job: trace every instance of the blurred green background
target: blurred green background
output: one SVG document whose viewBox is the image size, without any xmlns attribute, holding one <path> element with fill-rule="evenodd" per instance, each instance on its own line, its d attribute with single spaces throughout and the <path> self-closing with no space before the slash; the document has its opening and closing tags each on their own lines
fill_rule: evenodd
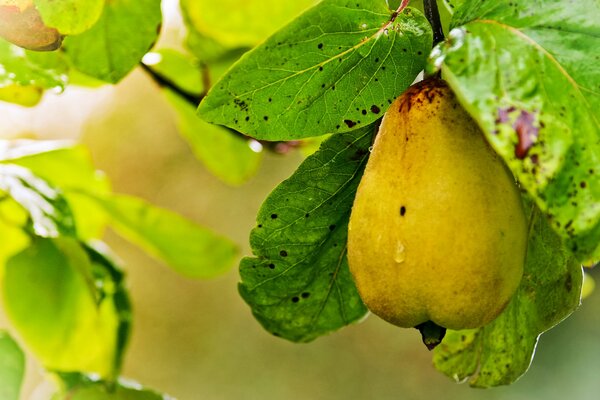
<svg viewBox="0 0 600 400">
<path fill-rule="evenodd" d="M 579 310 L 556 328 L 542 336 L 530 371 L 513 386 L 486 390 L 471 389 L 465 384 L 459 385 L 435 371 L 431 364 L 431 355 L 421 343 L 418 331 L 399 329 L 371 315 L 364 321 L 308 344 L 293 344 L 272 336 L 261 328 L 237 293 L 238 274 L 236 268 L 218 279 L 207 281 L 192 281 L 182 277 L 109 232 L 106 240 L 124 262 L 134 305 L 134 330 L 122 375 L 183 400 L 218 399 L 429 399 L 596 399 L 600 397 L 600 339 L 600 295 L 596 292 L 586 299 Z M 90 149 L 96 166 L 108 174 L 117 192 L 134 194 L 180 213 L 231 238 L 238 243 L 245 255 L 249 254 L 248 235 L 255 222 L 255 215 L 265 197 L 279 182 L 289 176 L 303 159 L 296 151 L 286 155 L 266 154 L 258 175 L 239 188 L 228 187 L 204 169 L 177 133 L 173 112 L 153 82 L 138 69 L 118 85 L 90 90 L 71 88 L 61 95 L 47 95 L 39 107 L 28 109 L 0 103 L 0 138 L 27 137 L 45 139 L 78 139 Z M 27 378 L 22 399 L 44 400 L 48 392 L 38 365 L 29 358 Z M 2 315 L 0 326 L 8 326 Z M 597 269 L 590 272 L 600 279 Z"/>
</svg>

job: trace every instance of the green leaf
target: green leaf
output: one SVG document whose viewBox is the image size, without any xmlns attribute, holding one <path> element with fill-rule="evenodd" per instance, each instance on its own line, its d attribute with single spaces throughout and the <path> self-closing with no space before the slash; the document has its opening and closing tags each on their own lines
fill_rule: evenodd
<svg viewBox="0 0 600 400">
<path fill-rule="evenodd" d="M 600 119 L 597 111 L 600 107 L 600 63 L 593 55 L 600 46 L 600 27 L 595 17 L 600 14 L 600 2 L 590 0 L 573 2 L 566 6 L 561 0 L 480 2 L 468 0 L 455 14 L 450 38 L 434 50 L 431 64 L 442 69 L 443 75 L 457 93 L 462 103 L 481 126 L 493 147 L 504 159 L 515 176 L 550 220 L 553 227 L 565 240 L 572 252 L 581 260 L 600 257 L 600 172 Z"/>
<path fill-rule="evenodd" d="M 462 5 L 462 4 L 466 2 L 468 0 L 443 0 L 443 2 L 447 10 L 450 14 L 454 14 Z"/>
<path fill-rule="evenodd" d="M 31 86 L 41 89 L 53 89 L 62 90 L 66 84 L 67 78 L 66 74 L 68 67 L 63 58 L 61 52 L 45 52 L 43 53 L 28 51 L 0 39 L 0 88 L 15 85 L 26 87 Z"/>
<path fill-rule="evenodd" d="M 557 324 L 573 312 L 579 305 L 583 277 L 581 265 L 572 257 L 540 213 L 536 211 L 533 216 L 524 274 L 519 289 L 503 313 L 490 324 L 480 329 L 461 331 L 449 331 L 441 344 L 435 349 L 434 362 L 437 369 L 458 381 L 469 379 L 471 387 L 486 387 L 511 384 L 527 371 L 532 359 L 539 335 Z"/>
<path fill-rule="evenodd" d="M 62 393 L 57 394 L 52 397 L 52 400 L 174 400 L 168 396 L 159 394 L 149 389 L 143 387 L 139 384 L 135 382 L 124 380 L 119 380 L 116 385 L 111 382 L 100 381 L 95 378 L 78 373 L 58 374 L 66 386 Z"/>
<path fill-rule="evenodd" d="M 0 141 L 0 162 L 5 157 L 9 158 L 10 162 L 27 168 L 35 174 L 49 183 L 61 189 L 63 195 L 68 202 L 74 218 L 78 237 L 83 240 L 101 237 L 107 221 L 106 215 L 95 202 L 80 194 L 81 190 L 99 195 L 104 195 L 110 192 L 110 185 L 106 176 L 94 168 L 88 151 L 80 146 L 75 146 L 67 141 L 39 141 L 17 140 L 4 142 L 6 147 Z"/>
<path fill-rule="evenodd" d="M 28 169 L 16 165 L 6 164 L 0 164 L 0 192 L 4 192 L 22 206 L 29 214 L 31 220 L 33 233 L 42 237 L 75 236 L 75 228 L 74 219 L 68 204 L 60 191 L 51 186 L 47 182 L 31 173 Z"/>
<path fill-rule="evenodd" d="M 74 67 L 92 77 L 112 83 L 116 83 L 126 76 L 139 62 L 156 41 L 161 24 L 160 0 L 112 0 L 107 2 L 102 15 L 96 24 L 90 29 L 79 35 L 67 37 L 63 46 Z"/>
<path fill-rule="evenodd" d="M 218 178 L 231 185 L 239 185 L 245 182 L 255 174 L 262 158 L 262 154 L 254 151 L 249 147 L 248 140 L 240 137 L 224 128 L 207 123 L 198 118 L 195 112 L 195 107 L 171 91 L 165 91 L 166 97 L 173 106 L 178 116 L 178 129 L 180 133 L 188 142 L 197 158 Z"/>
<path fill-rule="evenodd" d="M 45 24 L 57 29 L 62 35 L 71 35 L 78 34 L 92 27 L 99 18 L 102 12 L 106 0 L 34 0 L 34 4 L 41 15 Z"/>
<path fill-rule="evenodd" d="M 191 23 L 190 25 L 199 33 L 213 38 L 227 47 L 251 47 L 261 42 L 278 29 L 308 7 L 315 4 L 316 0 L 283 1 L 277 0 L 247 0 L 243 2 L 236 0 L 223 0 L 216 2 L 212 0 L 180 0 L 182 11 Z"/>
<path fill-rule="evenodd" d="M 168 210 L 159 208 L 137 198 L 123 195 L 113 195 L 101 198 L 89 196 L 95 201 L 107 212 L 116 230 L 128 239 L 163 261 L 179 273 L 194 278 L 211 278 L 227 271 L 232 265 L 237 254 L 237 247 L 229 240 Z"/>
<path fill-rule="evenodd" d="M 4 400 L 19 400 L 20 392 L 25 370 L 25 357 L 22 351 L 16 342 L 12 339 L 8 333 L 0 330 L 0 398 Z"/>
<path fill-rule="evenodd" d="M 77 241 L 67 238 L 52 239 L 34 238 L 28 248 L 8 260 L 3 285 L 3 297 L 6 313 L 25 344 L 48 370 L 73 371 L 78 370 L 97 373 L 105 377 L 113 375 L 117 337 L 120 321 L 113 297 L 98 298 L 95 283 L 92 266 L 88 257 Z"/>
<path fill-rule="evenodd" d="M 255 257 L 243 259 L 240 265 L 241 282 L 239 288 L 241 295 L 250 306 L 254 315 L 267 331 L 292 341 L 305 342 L 359 320 L 367 311 L 361 300 L 349 271 L 346 254 L 347 228 L 352 204 L 369 153 L 368 149 L 376 129 L 373 125 L 355 131 L 336 135 L 324 142 L 319 151 L 307 158 L 293 175 L 277 187 L 264 202 L 257 216 L 258 226 L 251 232 L 250 243 Z"/>
<path fill-rule="evenodd" d="M 422 69 L 432 41 L 431 29 L 425 17 L 418 11 L 408 8 L 398 15 L 389 10 L 384 0 L 325 0 L 305 13 L 252 51 L 244 55 L 212 89 L 199 107 L 199 113 L 206 121 L 227 126 L 259 139 L 274 140 L 288 140 L 350 130 L 367 125 L 380 118 L 394 98 L 407 88 Z"/>
</svg>

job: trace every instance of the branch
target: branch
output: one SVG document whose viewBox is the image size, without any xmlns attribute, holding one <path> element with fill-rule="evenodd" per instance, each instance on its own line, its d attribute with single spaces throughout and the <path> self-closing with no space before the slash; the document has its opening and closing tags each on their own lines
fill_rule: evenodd
<svg viewBox="0 0 600 400">
<path fill-rule="evenodd" d="M 443 32 L 442 25 L 440 20 L 440 16 L 436 0 L 424 0 L 424 8 L 425 14 L 432 28 L 433 32 L 433 46 L 443 41 L 445 37 Z"/>
</svg>

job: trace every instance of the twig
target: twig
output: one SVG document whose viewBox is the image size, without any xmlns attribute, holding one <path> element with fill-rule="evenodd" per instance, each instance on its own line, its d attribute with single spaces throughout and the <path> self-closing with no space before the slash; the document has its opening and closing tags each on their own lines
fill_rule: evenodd
<svg viewBox="0 0 600 400">
<path fill-rule="evenodd" d="M 433 46 L 443 41 L 445 37 L 443 32 L 442 25 L 440 20 L 440 16 L 436 0 L 424 0 L 424 9 L 426 17 L 431 25 L 433 32 Z"/>
</svg>

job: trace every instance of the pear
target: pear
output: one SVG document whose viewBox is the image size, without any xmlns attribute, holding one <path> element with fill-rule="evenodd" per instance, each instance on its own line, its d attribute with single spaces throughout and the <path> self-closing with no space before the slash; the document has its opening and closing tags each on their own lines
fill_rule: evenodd
<svg viewBox="0 0 600 400">
<path fill-rule="evenodd" d="M 363 301 L 374 314 L 397 326 L 420 328 L 425 340 L 426 332 L 436 326 L 455 330 L 481 327 L 496 318 L 505 307 L 518 287 L 522 276 L 527 242 L 527 223 L 518 188 L 511 173 L 489 145 L 477 124 L 460 105 L 452 91 L 443 80 L 431 78 L 414 85 L 393 103 L 384 116 L 354 202 L 349 223 L 348 242 L 348 259 L 351 272 Z M 430 335 L 439 335 L 443 336 L 444 330 Z"/>
</svg>

